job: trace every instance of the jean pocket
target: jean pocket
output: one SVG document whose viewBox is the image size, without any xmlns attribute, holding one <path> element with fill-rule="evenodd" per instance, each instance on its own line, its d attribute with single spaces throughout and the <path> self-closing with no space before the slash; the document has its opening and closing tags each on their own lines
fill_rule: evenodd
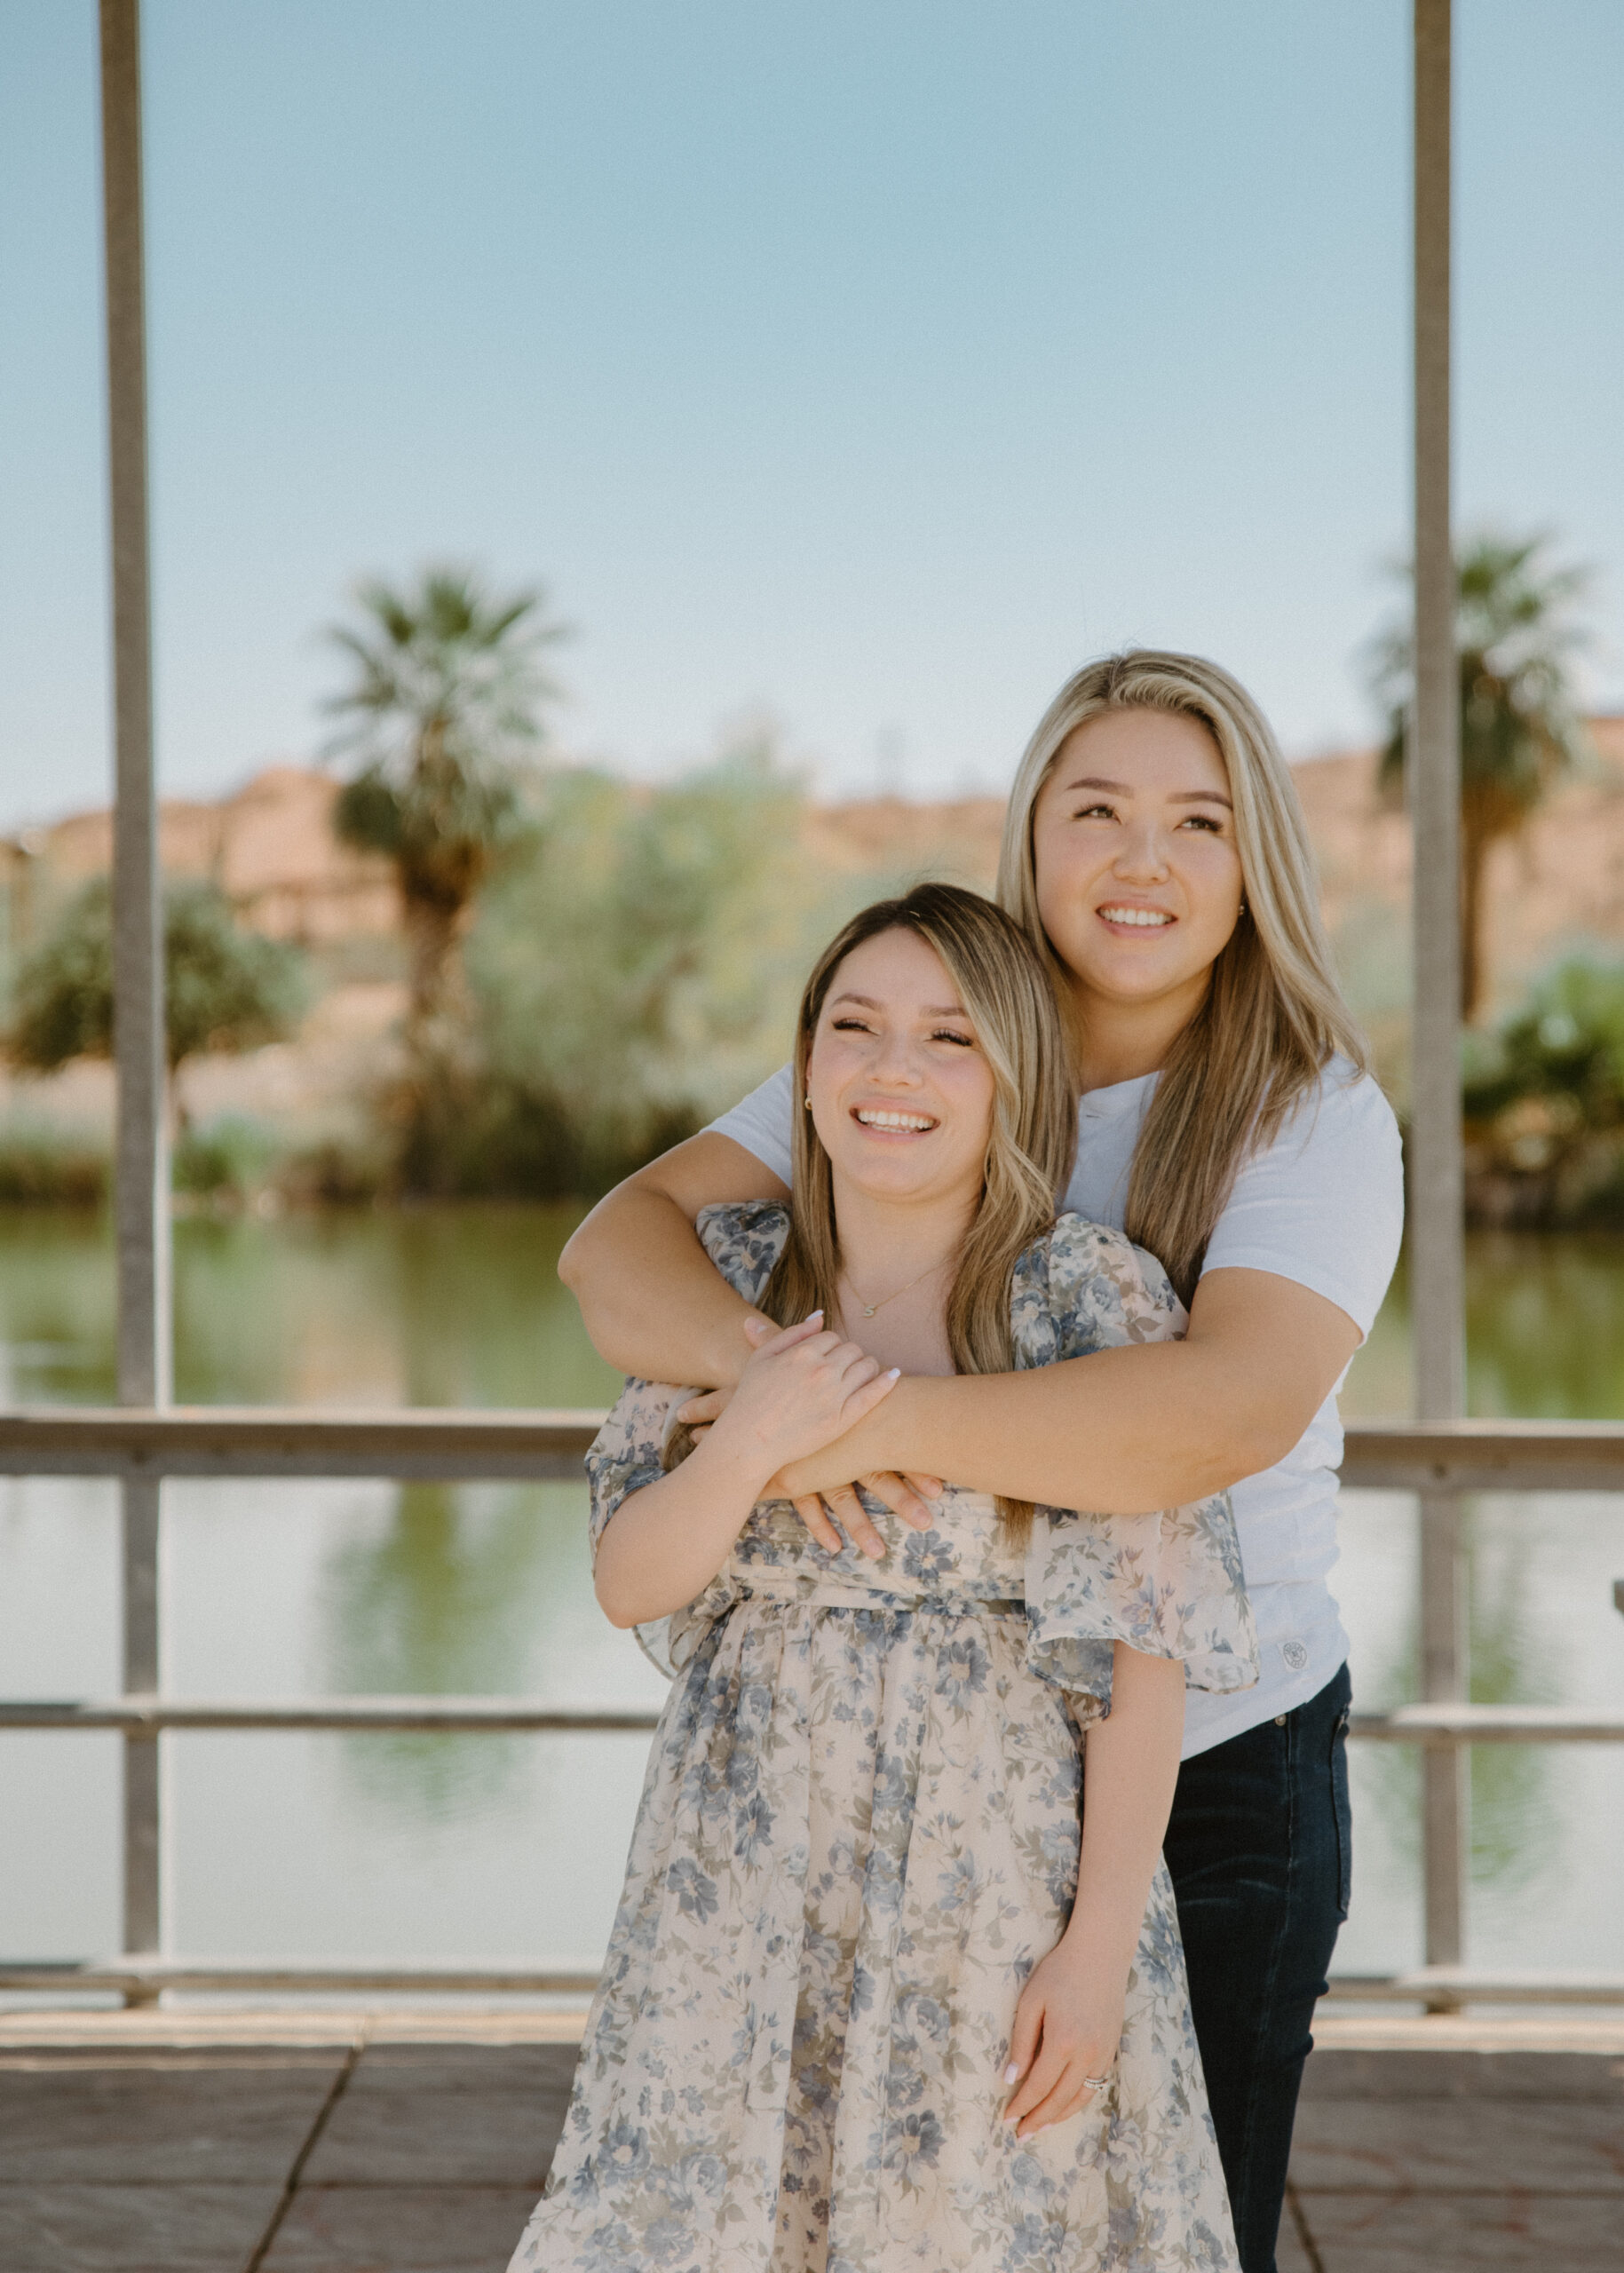
<svg viewBox="0 0 1624 2273">
<path fill-rule="evenodd" d="M 1352 1849 L 1351 1803 L 1347 1759 L 1349 1708 L 1344 1706 L 1333 1728 L 1330 1747 L 1329 1768 L 1333 1816 L 1335 1832 L 1338 1887 L 1337 1905 L 1339 1920 L 1346 1921 L 1351 1905 Z"/>
</svg>

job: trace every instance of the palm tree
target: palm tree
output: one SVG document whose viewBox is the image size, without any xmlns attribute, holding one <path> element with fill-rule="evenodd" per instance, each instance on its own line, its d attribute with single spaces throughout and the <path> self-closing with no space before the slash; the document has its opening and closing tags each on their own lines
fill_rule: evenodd
<svg viewBox="0 0 1624 2273">
<path fill-rule="evenodd" d="M 387 854 L 395 866 L 410 950 L 410 994 L 406 1040 L 419 1103 L 435 1074 L 456 1065 L 461 1057 L 459 937 L 469 906 L 522 820 L 525 776 L 543 742 L 539 710 L 558 691 L 541 666 L 541 651 L 566 636 L 565 628 L 544 619 L 544 594 L 537 589 L 500 598 L 486 591 L 472 571 L 441 566 L 427 568 L 409 592 L 372 578 L 355 590 L 361 624 L 331 627 L 329 635 L 356 667 L 353 684 L 324 707 L 345 722 L 328 755 L 348 756 L 355 768 L 337 799 L 334 825 L 344 841 Z"/>
<path fill-rule="evenodd" d="M 1590 581 L 1588 568 L 1545 566 L 1543 536 L 1517 541 L 1488 534 L 1477 539 L 1457 560 L 1456 642 L 1459 669 L 1462 764 L 1461 1009 L 1469 1023 L 1477 1015 L 1486 994 L 1487 961 L 1483 929 L 1483 890 L 1487 855 L 1497 840 L 1519 835 L 1551 787 L 1582 764 L 1587 747 L 1572 685 L 1570 656 L 1583 637 L 1572 620 L 1572 606 Z M 1378 637 L 1372 652 L 1372 682 L 1389 715 L 1390 733 L 1380 761 L 1380 781 L 1390 795 L 1400 795 L 1404 775 L 1406 726 L 1413 690 L 1413 625 L 1407 616 Z"/>
</svg>

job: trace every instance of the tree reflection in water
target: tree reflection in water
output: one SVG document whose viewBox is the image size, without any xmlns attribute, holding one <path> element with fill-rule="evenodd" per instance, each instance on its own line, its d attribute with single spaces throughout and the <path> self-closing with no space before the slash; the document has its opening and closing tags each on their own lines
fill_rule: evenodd
<svg viewBox="0 0 1624 2273">
<path fill-rule="evenodd" d="M 1477 1417 L 1624 1419 L 1624 1234 L 1600 1231 L 1540 1235 L 1476 1232 L 1467 1239 L 1468 1410 Z M 1575 1606 L 1564 1598 L 1560 1527 L 1586 1519 L 1571 1501 L 1541 1504 L 1538 1496 L 1486 1496 L 1468 1504 L 1471 1699 L 1485 1703 L 1582 1703 L 1594 1699 L 1593 1685 L 1566 1685 L 1573 1652 L 1565 1641 Z M 1556 1881 L 1563 1865 L 1562 1770 L 1571 1764 L 1571 1749 L 1497 1744 L 1472 1748 L 1472 1882 L 1498 1895 Z M 1406 1257 L 1370 1340 L 1356 1361 L 1342 1402 L 1345 1417 L 1376 1418 L 1409 1410 L 1411 1352 Z M 1420 1875 L 1420 1758 L 1413 1746 L 1361 1746 L 1361 1784 L 1397 1863 Z M 1415 1698 L 1418 1634 L 1413 1595 L 1407 1614 L 1395 1616 L 1378 1646 L 1361 1652 L 1359 1704 L 1380 1710 Z M 1344 1529 L 1344 1552 L 1355 1548 L 1352 1517 Z"/>
<path fill-rule="evenodd" d="M 1470 1565 L 1470 1691 L 1473 1702 L 1536 1705 L 1563 1702 L 1560 1638 L 1554 1621 L 1535 1608 L 1543 1591 L 1534 1581 L 1539 1537 L 1517 1519 L 1530 1513 L 1529 1502 L 1479 1503 L 1469 1509 L 1467 1532 Z M 1522 1745 L 1475 1746 L 1471 1756 L 1471 1849 L 1473 1881 L 1507 1890 L 1530 1886 L 1561 1866 L 1561 1814 L 1554 1801 L 1549 1749 Z"/>
<path fill-rule="evenodd" d="M 1544 1235 L 1478 1234 L 1469 1242 L 1467 1314 L 1470 1353 L 1469 1410 L 1477 1417 L 1624 1418 L 1624 1307 L 1619 1297 L 1624 1276 L 1624 1237 L 1615 1231 Z"/>
<path fill-rule="evenodd" d="M 1562 1702 L 1560 1639 L 1536 1573 L 1539 1541 L 1518 1519 L 1528 1506 L 1513 1499 L 1467 1503 L 1464 1529 L 1469 1575 L 1470 1691 L 1474 1703 L 1538 1705 Z M 1532 1886 L 1560 1867 L 1562 1818 L 1552 1788 L 1549 1748 L 1498 1744 L 1473 1746 L 1470 1756 L 1471 1878 L 1474 1884 L 1507 1893 Z M 1366 1746 L 1366 1773 L 1393 1850 L 1418 1877 L 1421 1861 L 1421 1754 L 1409 1744 Z M 1388 1710 L 1417 1699 L 1419 1615 L 1413 1601 L 1407 1615 L 1394 1625 L 1386 1648 L 1374 1664 L 1367 1652 L 1357 1701 L 1362 1710 Z"/>
<path fill-rule="evenodd" d="M 322 1579 L 321 1622 L 330 1686 L 350 1693 L 518 1694 L 532 1687 L 539 1644 L 581 1587 L 580 1493 L 569 1487 L 538 1485 L 456 1485 L 418 1483 L 400 1486 L 395 1512 L 383 1537 L 342 1544 L 328 1559 Z M 511 1786 L 535 1738 L 399 1732 L 346 1738 L 343 1747 L 348 1772 L 366 1796 L 417 1818 L 443 1818 L 485 1808 Z"/>
<path fill-rule="evenodd" d="M 428 1208 L 177 1224 L 178 1394 L 185 1401 L 521 1406 L 608 1403 L 619 1382 L 590 1350 L 555 1266 L 574 1209 Z M 271 1551 L 287 1596 L 266 1608 L 287 1647 L 272 1683 L 313 1691 L 526 1691 L 619 1703 L 655 1693 L 625 1637 L 609 1633 L 590 1597 L 579 1486 L 475 1485 L 400 1491 L 387 1518 L 328 1533 L 317 1546 L 295 1525 Z M 1482 1701 L 1589 1703 L 1612 1699 L 1624 1629 L 1610 1606 L 1620 1500 L 1485 1496 L 1471 1509 L 1473 1697 Z M 1624 1234 L 1472 1234 L 1467 1252 L 1471 1411 L 1479 1414 L 1624 1419 Z M 0 1213 L 0 1382 L 14 1402 L 105 1401 L 113 1395 L 113 1256 L 106 1220 L 42 1209 Z M 1487 1916 L 1514 1888 L 1504 1933 L 1525 1935 L 1534 1911 L 1560 1911 L 1572 1885 L 1604 1916 L 1600 1833 L 1575 1747 L 1479 1746 L 1473 1756 L 1474 1872 Z M 465 1820 L 498 1802 L 539 1822 L 566 1746 L 524 1738 L 377 1736 L 337 1741 L 346 1794 L 394 1819 Z M 1374 1709 L 1414 1695 L 1414 1539 L 1382 1566 L 1390 1600 L 1366 1590 L 1356 1667 L 1360 1707 Z M 1359 1746 L 1356 1763 L 1364 1849 L 1396 1882 L 1418 1873 L 1417 1760 L 1410 1746 Z M 1402 1272 L 1343 1398 L 1349 1418 L 1408 1410 L 1411 1350 Z M 14 1600 L 57 1571 L 40 1525 L 12 1529 L 3 1578 Z M 1343 1528 L 1351 1595 L 1371 1543 L 1351 1507 Z M 46 1616 L 69 1620 L 83 1596 L 50 1576 Z M 99 1532 L 84 1553 L 104 1558 L 111 1534 Z"/>
<path fill-rule="evenodd" d="M 1477 1418 L 1624 1419 L 1624 1232 L 1598 1230 L 1550 1234 L 1473 1232 L 1467 1240 L 1468 1412 Z M 1383 1419 L 1412 1411 L 1412 1354 L 1406 1254 L 1369 1340 L 1357 1355 L 1340 1402 L 1344 1419 Z"/>
<path fill-rule="evenodd" d="M 383 1537 L 337 1546 L 323 1569 L 321 1619 L 330 1685 L 356 1693 L 517 1693 L 528 1689 L 574 1609 L 586 1582 L 582 1493 L 571 1485 L 403 1485 L 392 1519 Z M 557 1281 L 556 1259 L 575 1210 L 409 1209 L 388 1224 L 389 1316 L 404 1403 L 417 1406 L 608 1402 L 620 1385 L 587 1345 L 574 1303 Z M 421 1733 L 347 1738 L 343 1754 L 359 1790 L 419 1819 L 459 1816 L 491 1804 L 536 1754 L 536 1738 Z"/>
</svg>

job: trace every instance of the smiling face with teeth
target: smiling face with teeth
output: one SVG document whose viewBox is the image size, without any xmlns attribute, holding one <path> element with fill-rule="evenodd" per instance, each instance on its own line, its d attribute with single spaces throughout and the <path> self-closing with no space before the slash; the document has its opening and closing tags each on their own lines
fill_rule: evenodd
<svg viewBox="0 0 1624 2273">
<path fill-rule="evenodd" d="M 1205 998 L 1213 964 L 1234 931 L 1242 903 L 1242 874 L 1226 768 L 1213 735 L 1191 717 L 1142 708 L 1104 711 L 1075 730 L 1060 748 L 1032 811 L 1033 851 L 1039 914 L 1054 949 L 1071 974 L 1082 1037 L 1086 1086 L 1153 1069 Z"/>
<path fill-rule="evenodd" d="M 952 979 L 937 952 L 915 932 L 896 928 L 854 946 L 834 972 L 821 1007 L 806 1065 L 813 1123 L 829 1159 L 836 1184 L 867 1196 L 935 1205 L 952 1200 L 973 1210 L 980 1195 L 994 1106 L 994 1078 Z"/>
</svg>

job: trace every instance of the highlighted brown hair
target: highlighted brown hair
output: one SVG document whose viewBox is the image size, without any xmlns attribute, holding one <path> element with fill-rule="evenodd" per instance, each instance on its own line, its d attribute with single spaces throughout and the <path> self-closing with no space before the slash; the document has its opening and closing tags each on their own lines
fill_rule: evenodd
<svg viewBox="0 0 1624 2273">
<path fill-rule="evenodd" d="M 794 1065 L 796 1104 L 789 1235 L 761 1300 L 761 1310 L 783 1325 L 820 1308 L 830 1319 L 839 1315 L 837 1284 L 841 1266 L 830 1163 L 804 1100 L 812 1042 L 831 984 L 842 962 L 858 946 L 893 930 L 911 931 L 936 952 L 953 983 L 994 1077 L 994 1099 L 981 1202 L 964 1243 L 947 1305 L 946 1326 L 955 1366 L 962 1373 L 1000 1373 L 1014 1366 L 1010 1308 L 1012 1271 L 1019 1255 L 1050 1227 L 1070 1171 L 1076 1138 L 1076 1107 L 1066 1032 L 1045 962 L 1020 926 L 992 901 L 956 886 L 931 883 L 870 907 L 852 919 L 824 951 L 807 982 L 797 1019 Z M 1000 1501 L 1001 1513 L 1018 1535 L 1030 1519 L 1030 1504 Z"/>
</svg>

